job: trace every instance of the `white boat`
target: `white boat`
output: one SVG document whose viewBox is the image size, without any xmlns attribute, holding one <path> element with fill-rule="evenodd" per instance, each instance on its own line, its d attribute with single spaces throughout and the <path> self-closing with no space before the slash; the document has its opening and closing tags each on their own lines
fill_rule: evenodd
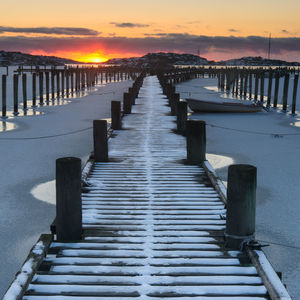
<svg viewBox="0 0 300 300">
<path fill-rule="evenodd" d="M 195 112 L 258 112 L 262 110 L 262 106 L 253 102 L 249 101 L 232 100 L 220 101 L 206 101 L 198 99 L 193 99 L 189 98 L 185 100 L 187 101 L 189 107 Z"/>
</svg>

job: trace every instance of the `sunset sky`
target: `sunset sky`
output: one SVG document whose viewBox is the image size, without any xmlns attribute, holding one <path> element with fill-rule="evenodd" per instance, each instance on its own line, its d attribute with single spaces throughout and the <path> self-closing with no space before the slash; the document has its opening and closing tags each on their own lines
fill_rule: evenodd
<svg viewBox="0 0 300 300">
<path fill-rule="evenodd" d="M 125 1 L 117 0 L 106 1 L 96 0 L 53 0 L 49 1 L 33 0 L 10 0 L 1 3 L 0 22 L 0 50 L 17 51 L 34 54 L 52 55 L 74 59 L 82 61 L 99 62 L 109 58 L 122 57 L 141 56 L 150 52 L 173 52 L 198 54 L 208 59 L 218 60 L 248 56 L 267 56 L 269 35 L 271 34 L 271 58 L 282 59 L 290 61 L 300 61 L 300 0 L 225 0 L 147 0 L 129 0 Z"/>
</svg>

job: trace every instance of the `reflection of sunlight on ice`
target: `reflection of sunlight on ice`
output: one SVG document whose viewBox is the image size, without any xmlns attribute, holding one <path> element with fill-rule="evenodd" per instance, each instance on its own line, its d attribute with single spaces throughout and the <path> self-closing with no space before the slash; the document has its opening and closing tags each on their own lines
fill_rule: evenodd
<svg viewBox="0 0 300 300">
<path fill-rule="evenodd" d="M 37 185 L 31 189 L 30 193 L 37 199 L 48 203 L 51 204 L 56 204 L 56 195 L 55 180 L 51 180 L 53 181 L 50 181 Z"/>
<path fill-rule="evenodd" d="M 3 132 L 13 130 L 17 128 L 17 126 L 13 123 L 4 121 L 0 121 L 0 132 Z"/>
<path fill-rule="evenodd" d="M 219 174 L 218 173 L 218 169 L 225 168 L 234 163 L 234 161 L 231 157 L 219 155 L 213 154 L 206 154 L 206 157 L 207 159 L 215 170 L 219 177 L 221 175 Z M 225 187 L 227 188 L 227 182 L 225 179 L 225 178 L 220 178 L 222 181 Z M 227 179 L 227 175 L 226 174 L 226 179 Z M 227 171 L 226 172 L 227 174 Z"/>
<path fill-rule="evenodd" d="M 213 154 L 207 154 L 207 159 L 213 167 L 216 170 L 224 167 L 228 167 L 230 165 L 234 163 L 234 161 L 231 157 L 219 155 Z"/>
<path fill-rule="evenodd" d="M 290 125 L 297 127 L 300 127 L 300 120 L 298 119 L 299 120 L 296 119 L 295 121 L 290 123 Z"/>
</svg>

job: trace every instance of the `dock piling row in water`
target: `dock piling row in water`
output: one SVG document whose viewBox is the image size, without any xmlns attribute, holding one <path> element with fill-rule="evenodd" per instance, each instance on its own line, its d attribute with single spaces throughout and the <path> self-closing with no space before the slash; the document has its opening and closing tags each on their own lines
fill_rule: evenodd
<svg viewBox="0 0 300 300">
<path fill-rule="evenodd" d="M 141 72 L 138 69 L 129 67 L 100 67 L 96 68 L 90 67 L 83 68 L 71 67 L 63 69 L 58 69 L 54 67 L 50 69 L 37 67 L 33 69 L 32 65 L 30 68 L 21 67 L 14 71 L 12 82 L 12 97 L 8 97 L 7 88 L 8 83 L 6 82 L 11 79 L 5 74 L 6 78 L 2 77 L 1 85 L 2 91 L 0 100 L 2 104 L 1 109 L 3 118 L 7 116 L 7 105 L 10 104 L 13 106 L 13 113 L 15 116 L 19 114 L 19 108 L 23 109 L 24 113 L 29 108 L 28 105 L 31 100 L 31 108 L 35 108 L 37 105 L 36 101 L 38 96 L 40 106 L 44 105 L 44 100 L 49 105 L 51 97 L 52 103 L 53 101 L 71 97 L 70 95 L 74 96 L 74 92 L 80 93 L 84 90 L 88 90 L 97 84 L 103 83 L 103 76 L 106 80 L 106 83 L 114 81 L 126 80 L 131 78 L 135 78 L 137 74 Z M 31 82 L 30 92 L 28 95 L 28 83 Z M 136 94 L 136 89 L 133 86 L 132 95 Z M 19 89 L 19 77 L 21 77 L 21 89 Z M 19 98 L 23 101 L 19 103 Z M 134 101 L 135 97 L 130 100 Z M 20 91 L 22 95 L 18 95 Z M 18 107 L 20 103 L 22 106 Z M 29 98 L 31 93 L 31 99 Z"/>
</svg>

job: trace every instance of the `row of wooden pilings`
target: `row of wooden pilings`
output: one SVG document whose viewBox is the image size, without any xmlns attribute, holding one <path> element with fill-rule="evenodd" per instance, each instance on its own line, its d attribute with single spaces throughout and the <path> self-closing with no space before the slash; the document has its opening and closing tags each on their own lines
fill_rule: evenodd
<svg viewBox="0 0 300 300">
<path fill-rule="evenodd" d="M 28 76 L 31 76 L 32 88 L 32 101 L 31 105 L 34 109 L 37 105 L 37 102 L 41 106 L 57 99 L 72 97 L 76 93 L 83 91 L 92 87 L 99 83 L 107 83 L 125 80 L 132 78 L 135 78 L 135 73 L 131 69 L 103 68 L 70 68 L 68 69 L 63 69 L 41 70 L 37 73 L 32 73 L 26 74 L 30 70 L 22 69 L 22 73 L 18 70 L 13 76 L 13 115 L 19 115 L 19 82 L 21 76 L 22 92 L 22 109 L 26 111 L 28 108 L 28 83 L 27 85 Z M 7 117 L 7 75 L 2 75 L 2 117 Z"/>
<path fill-rule="evenodd" d="M 282 104 L 282 110 L 286 112 L 288 104 L 288 98 L 291 74 L 294 73 L 293 80 L 292 102 L 291 107 L 291 113 L 295 115 L 298 84 L 299 78 L 299 73 L 292 72 L 287 69 L 270 69 L 236 68 L 225 68 L 219 70 L 217 75 L 218 79 L 218 86 L 222 92 L 223 91 L 231 92 L 234 96 L 250 100 L 265 102 L 265 80 L 268 79 L 267 90 L 267 97 L 266 104 L 268 108 L 272 105 L 275 109 L 278 104 L 279 94 L 280 78 L 283 77 L 284 81 L 283 85 Z"/>
<path fill-rule="evenodd" d="M 81 168 L 81 162 L 80 158 L 68 157 L 56 159 L 56 218 L 54 224 L 51 225 L 51 229 L 53 233 L 56 233 L 57 240 L 62 241 L 72 241 L 81 239 L 82 231 L 82 216 L 81 193 L 84 183 L 82 183 Z M 145 74 L 141 73 L 136 79 L 127 93 L 124 93 L 123 102 L 123 113 L 121 110 L 121 101 L 111 101 L 111 128 L 114 130 L 122 130 L 122 116 L 132 113 L 131 112 L 132 105 L 134 105 L 140 89 L 142 85 Z M 105 162 L 109 161 L 108 150 L 108 129 L 106 120 L 93 120 L 93 134 L 94 150 L 90 158 L 97 162 Z"/>
<path fill-rule="evenodd" d="M 226 247 L 235 249 L 239 249 L 248 243 L 254 240 L 255 228 L 256 189 L 257 168 L 253 166 L 241 164 L 231 165 L 228 170 L 227 207 L 226 228 L 225 233 Z M 158 76 L 163 89 L 164 94 L 167 96 L 171 110 L 171 114 L 177 116 L 177 132 L 182 135 L 186 136 L 187 164 L 193 164 L 200 165 L 204 163 L 206 159 L 206 125 L 204 121 L 194 120 L 187 119 L 187 103 L 184 101 L 180 101 L 179 96 L 175 91 L 175 87 L 167 82 L 165 76 Z"/>
<path fill-rule="evenodd" d="M 291 113 L 295 115 L 299 77 L 299 73 L 293 69 L 289 68 L 277 68 L 273 69 L 269 68 L 242 68 L 232 67 L 228 68 L 204 67 L 202 68 L 195 68 L 169 71 L 164 73 L 165 78 L 170 84 L 174 84 L 201 77 L 205 77 L 212 78 L 217 77 L 218 81 L 218 88 L 222 91 L 233 94 L 231 95 L 246 100 L 260 101 L 261 103 L 265 102 L 267 107 L 277 107 L 279 102 L 282 103 L 282 111 L 287 113 L 288 107 L 288 96 L 292 91 Z M 279 94 L 280 80 L 283 77 L 283 90 L 282 95 Z M 289 91 L 291 79 L 292 81 L 293 90 Z M 267 88 L 267 95 L 265 98 L 265 88 Z M 268 79 L 267 86 L 266 86 L 266 79 Z M 280 95 L 281 96 L 281 101 L 279 100 Z"/>
</svg>

